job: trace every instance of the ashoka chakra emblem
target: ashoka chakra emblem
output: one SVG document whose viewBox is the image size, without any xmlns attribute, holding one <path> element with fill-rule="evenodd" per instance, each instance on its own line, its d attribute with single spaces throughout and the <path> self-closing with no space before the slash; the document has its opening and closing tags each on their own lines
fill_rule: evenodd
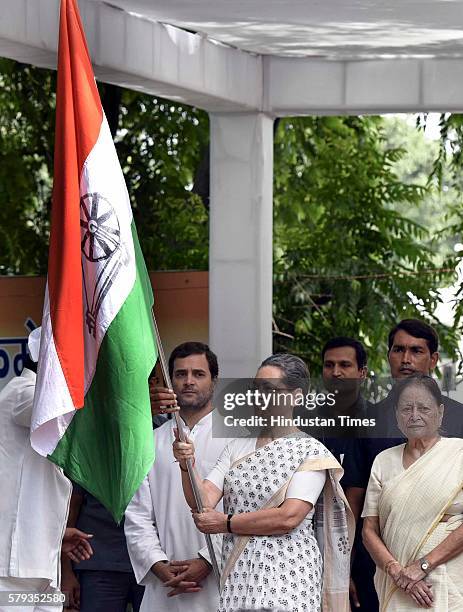
<svg viewBox="0 0 463 612">
<path fill-rule="evenodd" d="M 120 245 L 120 229 L 118 219 L 112 206 L 107 199 L 97 193 L 91 193 L 83 195 L 80 200 L 81 218 L 81 232 L 82 238 L 81 249 L 86 258 L 90 261 L 95 262 L 109 258 Z"/>
</svg>

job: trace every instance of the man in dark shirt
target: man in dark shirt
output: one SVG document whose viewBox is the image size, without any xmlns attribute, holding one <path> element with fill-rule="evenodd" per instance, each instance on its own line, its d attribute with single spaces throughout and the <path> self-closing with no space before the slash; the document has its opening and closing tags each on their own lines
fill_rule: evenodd
<svg viewBox="0 0 463 612">
<path fill-rule="evenodd" d="M 392 381 L 419 374 L 431 375 L 437 364 L 439 358 L 438 345 L 439 341 L 437 332 L 433 327 L 426 323 L 417 319 L 405 319 L 396 325 L 389 334 L 388 341 L 388 359 Z M 371 439 L 369 444 L 370 468 L 375 457 L 381 451 L 406 441 L 398 428 L 392 397 L 390 393 L 386 398 L 376 404 L 374 413 L 377 423 L 375 439 Z M 449 397 L 443 396 L 444 412 L 442 430 L 443 436 L 454 437 L 463 437 L 463 405 Z"/>
<path fill-rule="evenodd" d="M 139 611 L 144 589 L 137 584 L 129 558 L 124 534 L 123 521 L 117 526 L 112 516 L 98 500 L 78 485 L 74 484 L 70 507 L 69 524 L 75 521 L 76 526 L 88 529 L 94 536 L 94 554 L 92 558 L 73 568 L 63 562 L 63 591 L 74 587 L 69 601 L 84 612 L 126 612 L 128 602 L 132 604 L 134 612 Z M 78 585 L 73 572 L 77 573 Z"/>
<path fill-rule="evenodd" d="M 350 587 L 351 606 L 370 612 L 377 612 L 378 602 L 372 579 L 375 570 L 375 566 L 361 540 L 362 521 L 360 517 L 366 487 L 369 477 L 369 472 L 365 432 L 362 428 L 345 427 L 337 430 L 337 436 L 324 436 L 320 439 L 344 467 L 344 475 L 341 482 L 357 523 L 356 537 L 354 545 L 352 575 Z M 361 387 L 367 375 L 367 353 L 362 343 L 352 338 L 338 337 L 328 341 L 322 350 L 323 378 L 326 389 L 336 392 L 336 402 L 335 409 L 337 413 L 357 418 L 368 418 L 372 409 L 371 404 L 361 395 Z"/>
<path fill-rule="evenodd" d="M 335 406 L 320 409 L 320 414 L 326 417 L 337 417 L 341 415 L 353 418 L 366 418 L 368 413 L 367 403 L 360 393 L 362 384 L 366 377 L 367 371 L 367 353 L 362 343 L 355 339 L 347 337 L 337 337 L 329 340 L 322 349 L 322 375 L 325 388 L 335 396 Z M 347 452 L 352 448 L 351 441 L 357 437 L 357 427 L 347 426 L 338 425 L 334 428 L 326 429 L 320 439 L 342 465 Z"/>
<path fill-rule="evenodd" d="M 126 612 L 128 604 L 131 604 L 133 612 L 139 612 L 145 588 L 137 584 L 128 553 L 124 529 L 124 518 L 118 526 L 109 511 L 92 495 L 77 484 L 73 484 L 73 489 L 70 505 L 68 525 L 88 529 L 87 533 L 93 534 L 92 544 L 94 551 L 93 557 L 77 566 L 62 557 L 62 591 L 69 594 L 69 609 L 78 609 L 82 612 Z M 178 410 L 176 408 L 159 408 L 153 404 L 153 390 L 158 382 L 153 371 L 149 379 L 154 429 L 164 423 L 167 417 L 162 415 Z"/>
</svg>

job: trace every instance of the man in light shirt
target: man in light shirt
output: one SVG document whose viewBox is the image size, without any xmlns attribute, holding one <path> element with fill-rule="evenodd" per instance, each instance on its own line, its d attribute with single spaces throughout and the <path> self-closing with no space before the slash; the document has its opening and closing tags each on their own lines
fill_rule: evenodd
<svg viewBox="0 0 463 612">
<path fill-rule="evenodd" d="M 34 451 L 30 444 L 30 425 L 36 379 L 36 364 L 40 341 L 40 327 L 30 334 L 28 344 L 30 357 L 26 361 L 22 375 L 12 379 L 0 392 L 0 511 L 1 522 L 0 537 L 0 612 L 19 611 L 18 605 L 9 607 L 7 593 L 29 593 L 39 595 L 42 602 L 26 606 L 29 612 L 56 612 L 62 608 L 52 604 L 60 599 L 59 580 L 60 548 L 74 560 L 88 559 L 92 551 L 87 541 L 91 536 L 75 529 L 65 530 L 71 486 L 61 469 Z"/>
<path fill-rule="evenodd" d="M 171 419 L 154 431 L 156 458 L 152 468 L 127 508 L 125 516 L 125 530 L 130 558 L 138 582 L 146 587 L 140 612 L 215 612 L 218 606 L 219 596 L 218 587 L 210 564 L 200 554 L 206 556 L 204 536 L 195 527 L 190 510 L 184 499 L 180 471 L 172 452 L 175 421 Z M 207 345 L 197 342 L 187 342 L 175 348 L 169 359 L 169 369 L 175 395 L 167 389 L 158 388 L 152 396 L 156 408 L 160 411 L 170 411 L 177 401 L 180 410 L 179 415 L 183 420 L 188 437 L 194 441 L 197 452 L 195 468 L 203 479 L 212 469 L 225 446 L 230 440 L 226 438 L 212 438 L 212 400 L 215 382 L 218 376 L 217 358 Z"/>
</svg>

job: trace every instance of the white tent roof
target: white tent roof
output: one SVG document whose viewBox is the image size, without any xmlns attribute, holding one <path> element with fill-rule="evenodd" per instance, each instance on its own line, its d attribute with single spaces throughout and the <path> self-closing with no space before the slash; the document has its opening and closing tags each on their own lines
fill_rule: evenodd
<svg viewBox="0 0 463 612">
<path fill-rule="evenodd" d="M 260 54 L 291 56 L 304 56 L 342 60 L 353 59 L 369 59 L 388 56 L 411 57 L 461 57 L 463 53 L 463 5 L 462 1 L 434 0 L 337 0 L 214 0 L 111 0 L 111 4 L 156 20 L 205 34 L 210 38 L 240 49 Z"/>
<path fill-rule="evenodd" d="M 298 114 L 407 112 L 433 110 L 438 111 L 461 111 L 463 106 L 463 0 L 311 0 L 194 0 L 79 0 L 96 74 L 99 79 L 201 107 L 210 112 L 262 111 L 272 116 Z M 0 55 L 42 66 L 55 67 L 56 57 L 59 0 L 0 0 L 2 15 L 0 22 Z"/>
</svg>

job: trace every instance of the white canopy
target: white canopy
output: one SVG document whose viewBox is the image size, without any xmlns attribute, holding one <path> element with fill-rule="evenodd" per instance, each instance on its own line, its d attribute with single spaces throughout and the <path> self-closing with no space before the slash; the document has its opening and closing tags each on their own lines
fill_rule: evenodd
<svg viewBox="0 0 463 612">
<path fill-rule="evenodd" d="M 311 113 L 342 113 L 432 110 L 461 110 L 463 101 L 463 2 L 459 0 L 349 0 L 304 1 L 300 0 L 137 0 L 80 0 L 80 6 L 98 78 L 198 106 L 209 111 L 264 111 L 274 116 Z M 0 0 L 2 15 L 0 22 L 0 55 L 51 68 L 55 65 L 59 0 Z"/>
<path fill-rule="evenodd" d="M 236 48 L 259 54 L 344 60 L 351 60 L 406 56 L 415 57 L 460 57 L 463 50 L 462 3 L 458 1 L 426 0 L 390 0 L 386 3 L 375 0 L 325 0 L 316 2 L 305 0 L 221 0 L 213 2 L 209 0 L 113 0 L 111 4 L 158 21 L 197 32 Z"/>
</svg>

